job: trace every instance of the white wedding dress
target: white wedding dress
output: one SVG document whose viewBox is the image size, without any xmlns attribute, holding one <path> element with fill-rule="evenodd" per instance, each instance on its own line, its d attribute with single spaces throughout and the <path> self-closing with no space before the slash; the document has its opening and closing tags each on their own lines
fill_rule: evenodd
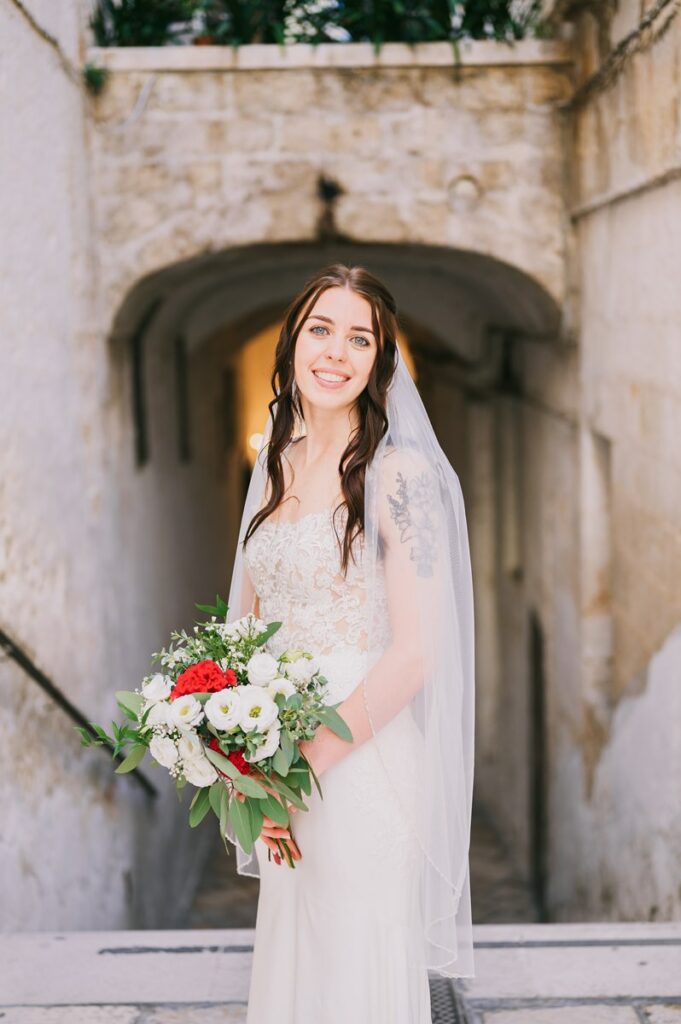
<svg viewBox="0 0 681 1024">
<path fill-rule="evenodd" d="M 322 800 L 314 787 L 307 812 L 295 811 L 291 828 L 303 856 L 294 869 L 269 861 L 263 840 L 256 840 L 260 885 L 247 1024 L 431 1024 L 427 969 L 420 965 L 422 927 L 419 915 L 420 849 L 404 813 L 417 820 L 420 808 L 419 779 L 422 737 L 407 706 L 381 729 L 381 743 L 395 744 L 404 768 L 397 795 L 383 767 L 375 738 L 369 739 L 321 776 Z M 328 702 L 336 704 L 348 696 L 391 637 L 386 599 L 383 603 L 385 629 L 371 652 L 367 648 L 362 566 L 350 562 L 346 580 L 340 573 L 340 555 L 331 509 L 302 516 L 295 522 L 264 521 L 243 549 L 246 566 L 259 599 L 261 619 L 283 623 L 268 645 L 275 655 L 292 646 L 313 651 L 329 683 Z M 335 516 L 339 537 L 344 535 L 346 509 Z"/>
</svg>

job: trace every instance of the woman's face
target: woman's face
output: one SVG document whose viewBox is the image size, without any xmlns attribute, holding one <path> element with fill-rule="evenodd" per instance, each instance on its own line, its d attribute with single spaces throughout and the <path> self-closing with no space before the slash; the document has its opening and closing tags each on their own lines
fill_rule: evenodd
<svg viewBox="0 0 681 1024">
<path fill-rule="evenodd" d="M 328 409 L 339 409 L 352 406 L 367 384 L 377 353 L 377 342 L 372 329 L 371 305 L 367 300 L 350 289 L 335 286 L 327 289 L 319 296 L 307 319 L 303 322 L 295 344 L 294 365 L 295 380 L 305 409 L 305 400 L 311 405 Z"/>
</svg>

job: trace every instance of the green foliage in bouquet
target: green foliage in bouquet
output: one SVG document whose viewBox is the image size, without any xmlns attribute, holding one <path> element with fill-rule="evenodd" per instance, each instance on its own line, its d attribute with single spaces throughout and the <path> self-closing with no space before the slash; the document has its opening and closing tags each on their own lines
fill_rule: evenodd
<svg viewBox="0 0 681 1024">
<path fill-rule="evenodd" d="M 251 613 L 236 622 L 227 622 L 228 605 L 217 595 L 215 605 L 197 605 L 210 619 L 193 627 L 193 632 L 173 631 L 169 648 L 151 655 L 162 671 L 146 677 L 139 691 L 115 691 L 116 701 L 126 720 L 112 724 L 111 735 L 97 723 L 91 723 L 92 732 L 78 728 L 83 746 L 107 744 L 115 758 L 126 755 L 115 771 L 122 775 L 137 768 L 147 752 L 173 776 L 179 797 L 187 782 L 198 787 L 189 807 L 189 826 L 196 827 L 211 810 L 216 815 L 224 842 L 230 825 L 241 848 L 249 854 L 261 831 L 264 815 L 286 828 L 290 825 L 289 806 L 307 811 L 304 797 L 311 794 L 313 781 L 322 797 L 320 783 L 301 751 L 300 742 L 312 738 L 321 723 L 350 743 L 353 735 L 335 708 L 324 700 L 327 683 L 310 653 L 295 648 L 274 656 L 264 649 L 282 623 L 264 623 Z M 279 842 L 280 853 L 294 867 L 288 846 Z"/>
</svg>

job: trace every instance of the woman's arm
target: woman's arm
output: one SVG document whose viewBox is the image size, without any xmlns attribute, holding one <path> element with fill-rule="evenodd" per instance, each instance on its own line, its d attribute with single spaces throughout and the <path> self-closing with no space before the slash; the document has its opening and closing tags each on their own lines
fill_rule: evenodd
<svg viewBox="0 0 681 1024">
<path fill-rule="evenodd" d="M 312 739 L 300 746 L 316 774 L 321 774 L 367 740 L 401 710 L 424 685 L 441 602 L 437 598 L 445 576 L 438 561 L 438 531 L 442 522 L 437 481 L 425 460 L 411 452 L 393 450 L 383 458 L 378 498 L 380 531 L 384 544 L 384 572 L 392 639 L 390 644 L 353 691 L 337 708 L 353 734 L 353 742 L 343 741 L 325 726 L 320 726 Z"/>
</svg>

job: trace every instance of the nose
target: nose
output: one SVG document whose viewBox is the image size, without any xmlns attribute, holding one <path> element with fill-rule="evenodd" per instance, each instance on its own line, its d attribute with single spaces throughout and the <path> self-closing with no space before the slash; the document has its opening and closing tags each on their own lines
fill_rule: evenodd
<svg viewBox="0 0 681 1024">
<path fill-rule="evenodd" d="M 343 336 L 337 332 L 330 332 L 327 338 L 326 354 L 336 360 L 345 361 L 345 342 Z"/>
</svg>

